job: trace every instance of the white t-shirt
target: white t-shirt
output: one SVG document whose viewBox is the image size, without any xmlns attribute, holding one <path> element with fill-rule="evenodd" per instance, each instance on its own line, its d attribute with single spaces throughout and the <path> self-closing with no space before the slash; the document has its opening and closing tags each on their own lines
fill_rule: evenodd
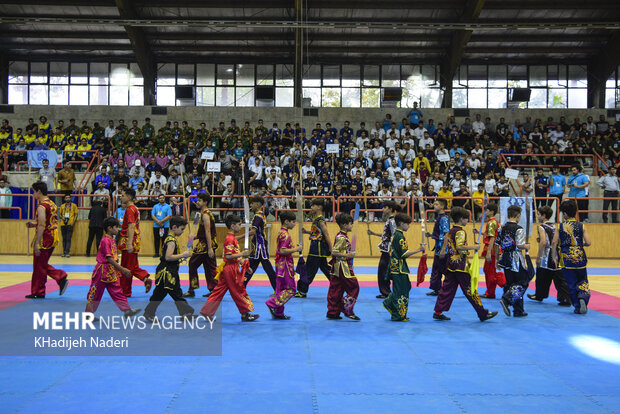
<svg viewBox="0 0 620 414">
<path fill-rule="evenodd" d="M 484 122 L 480 121 L 474 121 L 472 125 L 472 128 L 475 133 L 482 134 L 485 128 L 485 126 Z"/>
<path fill-rule="evenodd" d="M 365 180 L 365 184 L 371 184 L 372 188 L 373 191 L 376 192 L 378 188 L 379 182 L 379 178 L 375 176 L 374 178 L 370 177 L 367 177 Z"/>
<path fill-rule="evenodd" d="M 260 181 L 263 177 L 263 167 L 254 165 L 249 166 L 249 170 L 253 173 L 257 175 L 256 179 Z"/>
<path fill-rule="evenodd" d="M 418 145 L 420 150 L 422 150 L 426 148 L 426 145 L 430 145 L 430 147 L 431 149 L 435 147 L 433 138 L 428 137 L 430 138 L 424 138 L 420 139 Z"/>
<path fill-rule="evenodd" d="M 484 181 L 485 189 L 485 191 L 489 194 L 494 194 L 496 184 L 497 184 L 495 179 L 491 178 Z"/>
</svg>

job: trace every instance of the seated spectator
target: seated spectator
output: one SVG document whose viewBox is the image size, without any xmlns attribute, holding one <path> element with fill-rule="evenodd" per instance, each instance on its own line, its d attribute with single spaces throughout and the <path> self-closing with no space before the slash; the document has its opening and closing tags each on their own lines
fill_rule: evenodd
<svg viewBox="0 0 620 414">
<path fill-rule="evenodd" d="M 136 191 L 138 191 L 138 185 L 142 183 L 144 187 L 145 185 L 145 181 L 143 177 L 139 175 L 139 171 L 138 170 L 134 170 L 132 175 L 129 179 L 129 187 L 133 188 Z"/>
</svg>

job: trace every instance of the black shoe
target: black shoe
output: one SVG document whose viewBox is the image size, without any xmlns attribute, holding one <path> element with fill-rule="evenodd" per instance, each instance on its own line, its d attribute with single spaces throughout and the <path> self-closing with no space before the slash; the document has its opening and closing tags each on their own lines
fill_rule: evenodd
<svg viewBox="0 0 620 414">
<path fill-rule="evenodd" d="M 355 321 L 359 321 L 361 320 L 358 316 L 354 314 L 350 315 L 346 315 L 345 313 L 345 317 L 349 318 L 350 319 Z"/>
<path fill-rule="evenodd" d="M 494 312 L 487 312 L 487 313 L 481 320 L 481 321 L 485 321 L 491 319 L 497 315 L 499 313 L 496 311 L 492 311 Z"/>
<path fill-rule="evenodd" d="M 516 313 L 512 316 L 517 317 L 524 317 L 528 316 L 528 313 L 524 312 L 520 313 Z"/>
<path fill-rule="evenodd" d="M 210 296 L 212 292 L 207 292 L 209 293 L 203 294 L 203 298 L 204 297 L 208 298 Z"/>
<path fill-rule="evenodd" d="M 499 301 L 503 309 L 506 316 L 511 316 L 511 312 L 509 306 L 509 305 L 505 300 L 504 298 L 501 298 Z"/>
<path fill-rule="evenodd" d="M 296 295 L 295 293 L 294 297 L 299 298 L 306 298 L 307 296 L 307 294 L 302 292 L 296 292 Z"/>
<path fill-rule="evenodd" d="M 584 299 L 579 299 L 579 305 L 580 303 L 579 310 L 579 314 L 586 314 L 587 312 L 587 305 Z"/>
<path fill-rule="evenodd" d="M 572 306 L 570 302 L 558 302 L 558 306 L 567 307 L 568 307 Z"/>
<path fill-rule="evenodd" d="M 444 321 L 448 321 L 452 319 L 442 314 L 433 313 L 433 319 L 438 320 Z"/>
<path fill-rule="evenodd" d="M 69 285 L 67 276 L 65 276 L 59 283 L 59 295 L 63 295 L 65 292 L 68 286 Z"/>
<path fill-rule="evenodd" d="M 241 320 L 244 322 L 249 322 L 254 321 L 259 318 L 259 315 L 257 314 L 250 314 L 249 312 L 241 315 Z"/>
<path fill-rule="evenodd" d="M 267 306 L 270 313 L 273 319 L 275 319 L 277 316 L 275 312 L 275 309 L 269 306 Z"/>
<path fill-rule="evenodd" d="M 139 313 L 142 310 L 139 308 L 134 308 L 124 311 L 124 317 L 127 318 L 131 317 Z"/>
<path fill-rule="evenodd" d="M 45 295 L 41 295 L 29 294 L 31 295 L 26 295 L 25 298 L 30 299 L 44 299 L 45 297 Z"/>
<path fill-rule="evenodd" d="M 384 294 L 380 294 L 375 297 L 378 299 L 385 299 L 389 296 Z"/>
<path fill-rule="evenodd" d="M 155 258 L 160 257 L 156 254 L 151 257 Z"/>
<path fill-rule="evenodd" d="M 183 296 L 181 297 L 191 297 L 191 298 L 195 297 L 195 292 L 193 290 L 189 290 L 187 291 L 181 295 Z"/>
<path fill-rule="evenodd" d="M 527 297 L 532 300 L 542 302 L 543 299 L 538 299 L 535 294 L 527 294 Z"/>
<path fill-rule="evenodd" d="M 292 317 L 282 314 L 284 315 L 273 315 L 274 319 L 283 320 L 290 320 L 291 318 Z"/>
<path fill-rule="evenodd" d="M 432 291 L 425 294 L 428 296 L 438 296 L 438 293 L 440 292 L 436 291 Z"/>
<path fill-rule="evenodd" d="M 340 315 L 328 314 L 326 316 L 327 319 L 338 320 L 343 318 Z"/>
<path fill-rule="evenodd" d="M 155 323 L 157 320 L 156 316 L 151 316 L 143 315 L 144 318 L 148 321 L 152 323 Z"/>
<path fill-rule="evenodd" d="M 101 322 L 99 321 L 101 320 L 97 317 L 95 316 L 94 315 L 93 320 L 92 322 L 97 323 Z"/>
</svg>

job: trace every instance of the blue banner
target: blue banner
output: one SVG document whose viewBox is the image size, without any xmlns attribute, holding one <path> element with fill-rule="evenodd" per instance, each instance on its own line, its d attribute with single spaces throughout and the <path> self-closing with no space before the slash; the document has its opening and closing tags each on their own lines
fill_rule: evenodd
<svg viewBox="0 0 620 414">
<path fill-rule="evenodd" d="M 53 150 L 30 150 L 26 152 L 29 166 L 34 169 L 43 168 L 42 162 L 46 159 L 49 161 L 49 166 L 56 169 L 59 159 L 57 152 Z M 60 161 L 62 162 L 62 158 Z"/>
<path fill-rule="evenodd" d="M 533 213 L 533 205 L 531 196 L 527 198 L 523 197 L 500 197 L 500 222 L 502 226 L 508 221 L 507 216 L 507 210 L 509 206 L 514 205 L 521 207 L 522 211 L 520 220 L 518 224 L 523 227 L 524 231 L 527 229 L 526 202 L 529 204 L 530 212 L 530 220 L 529 233 L 528 237 L 532 235 L 532 230 L 534 226 Z"/>
</svg>

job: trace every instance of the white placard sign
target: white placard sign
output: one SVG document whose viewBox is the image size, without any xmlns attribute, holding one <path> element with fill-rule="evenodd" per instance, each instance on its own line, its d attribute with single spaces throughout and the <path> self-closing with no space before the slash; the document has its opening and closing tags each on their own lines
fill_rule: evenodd
<svg viewBox="0 0 620 414">
<path fill-rule="evenodd" d="M 213 152 L 202 152 L 201 157 L 202 160 L 213 160 L 215 155 L 215 153 Z"/>
<path fill-rule="evenodd" d="M 438 154 L 437 156 L 437 160 L 441 162 L 449 162 L 450 160 L 450 155 L 448 154 Z"/>
<path fill-rule="evenodd" d="M 339 144 L 327 144 L 326 146 L 326 150 L 328 154 L 339 154 Z"/>
<path fill-rule="evenodd" d="M 505 177 L 509 179 L 518 179 L 519 175 L 519 170 L 508 168 L 505 171 Z"/>
<path fill-rule="evenodd" d="M 219 162 L 207 162 L 207 166 L 206 171 L 209 172 L 220 172 L 221 170 L 221 163 Z"/>
</svg>

